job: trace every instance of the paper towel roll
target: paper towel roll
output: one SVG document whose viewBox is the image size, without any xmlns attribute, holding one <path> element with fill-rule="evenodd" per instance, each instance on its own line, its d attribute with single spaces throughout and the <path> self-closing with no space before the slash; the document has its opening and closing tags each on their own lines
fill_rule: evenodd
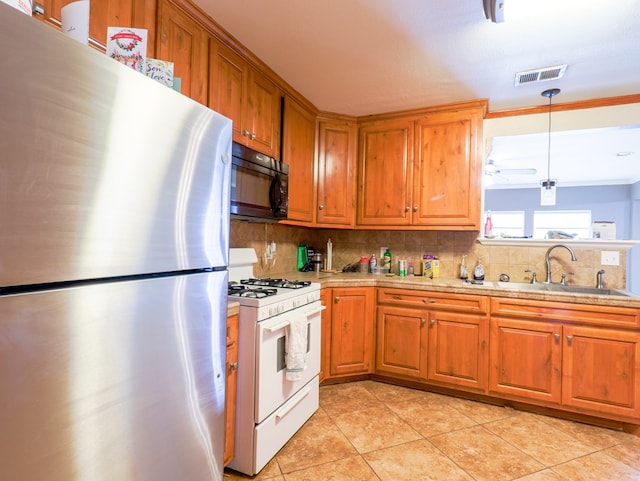
<svg viewBox="0 0 640 481">
<path fill-rule="evenodd" d="M 61 12 L 62 31 L 74 39 L 84 44 L 88 44 L 89 36 L 89 27 L 90 5 L 89 0 L 79 0 L 62 7 Z"/>
</svg>

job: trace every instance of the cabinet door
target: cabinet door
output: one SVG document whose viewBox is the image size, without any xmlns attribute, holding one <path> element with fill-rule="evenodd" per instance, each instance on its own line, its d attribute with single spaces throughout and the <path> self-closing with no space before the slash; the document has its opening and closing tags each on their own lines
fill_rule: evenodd
<svg viewBox="0 0 640 481">
<path fill-rule="evenodd" d="M 636 332 L 591 327 L 565 326 L 563 333 L 563 404 L 597 413 L 608 413 L 636 418 L 640 417 L 640 335 Z"/>
<path fill-rule="evenodd" d="M 356 176 L 356 127 L 355 122 L 332 120 L 320 120 L 318 124 L 317 183 L 317 203 L 316 222 L 320 225 L 330 225 L 353 226 L 355 222 Z"/>
<path fill-rule="evenodd" d="M 330 376 L 366 374 L 371 372 L 373 355 L 373 288 L 333 288 L 330 367 Z"/>
<path fill-rule="evenodd" d="M 427 355 L 428 331 L 426 327 L 428 312 L 424 310 L 401 308 L 390 306 L 380 306 L 377 311 L 376 338 L 376 357 L 375 364 L 377 373 L 406 376 L 424 381 L 427 375 Z"/>
<path fill-rule="evenodd" d="M 174 62 L 174 77 L 181 77 L 181 93 L 204 105 L 207 105 L 208 93 L 208 64 L 209 58 L 208 49 L 210 35 L 201 25 L 168 0 L 159 0 L 158 5 L 158 29 L 157 58 Z"/>
<path fill-rule="evenodd" d="M 289 165 L 289 188 L 288 219 L 310 223 L 314 222 L 315 202 L 314 156 L 315 138 L 315 116 L 288 96 L 284 100 L 282 160 Z"/>
<path fill-rule="evenodd" d="M 233 141 L 245 144 L 245 138 L 242 134 L 243 115 L 245 98 L 246 94 L 245 89 L 248 71 L 246 63 L 239 55 L 212 38 L 210 42 L 210 61 L 212 73 L 209 88 L 209 107 L 219 113 L 233 120 Z"/>
<path fill-rule="evenodd" d="M 226 365 L 225 417 L 225 436 L 223 462 L 225 466 L 234 458 L 236 405 L 237 393 L 238 341 L 238 327 L 239 315 L 228 316 L 227 323 Z"/>
<path fill-rule="evenodd" d="M 444 384 L 484 393 L 487 387 L 488 355 L 488 321 L 486 315 L 478 315 L 441 311 L 429 311 L 428 380 Z"/>
<path fill-rule="evenodd" d="M 362 125 L 360 130 L 359 151 L 357 221 L 358 225 L 408 225 L 411 219 L 411 188 L 413 176 L 412 170 L 413 138 L 413 120 L 391 120 Z"/>
<path fill-rule="evenodd" d="M 326 288 L 321 290 L 320 295 L 321 304 L 326 307 L 321 314 L 321 364 L 319 377 L 320 383 L 329 376 L 330 368 L 329 370 L 330 360 L 331 337 L 332 297 L 332 289 Z"/>
<path fill-rule="evenodd" d="M 272 157 L 280 159 L 281 106 L 282 95 L 278 87 L 265 76 L 250 67 L 248 76 L 246 110 L 246 124 L 243 125 L 245 136 L 247 140 L 247 146 Z"/>
<path fill-rule="evenodd" d="M 481 176 L 482 157 L 479 151 L 482 139 L 481 124 L 481 110 L 477 109 L 470 111 L 451 112 L 439 113 L 424 117 L 416 122 L 416 172 L 413 189 L 412 225 L 451 227 L 467 230 L 478 230 L 480 220 Z"/>
<path fill-rule="evenodd" d="M 519 398 L 540 400 L 559 404 L 561 400 L 561 388 L 562 348 L 561 341 L 562 327 L 554 323 L 497 318 L 492 318 L 490 322 L 490 361 L 489 388 L 490 392 Z"/>
</svg>

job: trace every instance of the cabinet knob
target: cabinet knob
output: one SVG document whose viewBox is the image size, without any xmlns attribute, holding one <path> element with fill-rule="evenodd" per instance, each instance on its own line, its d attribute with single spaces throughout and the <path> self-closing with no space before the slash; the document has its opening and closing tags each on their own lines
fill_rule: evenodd
<svg viewBox="0 0 640 481">
<path fill-rule="evenodd" d="M 567 343 L 570 347 L 571 346 L 573 338 L 573 336 L 569 335 L 567 337 Z"/>
<path fill-rule="evenodd" d="M 556 333 L 555 335 L 554 333 L 554 338 L 556 342 L 556 343 L 560 341 L 560 334 Z"/>
<path fill-rule="evenodd" d="M 242 131 L 242 135 L 246 136 L 250 136 L 250 131 L 246 129 Z"/>
<path fill-rule="evenodd" d="M 430 321 L 430 325 L 431 327 L 435 326 L 436 321 L 434 320 L 436 319 L 431 319 Z"/>
<path fill-rule="evenodd" d="M 405 208 L 405 212 L 410 212 L 410 206 L 406 206 Z"/>
<path fill-rule="evenodd" d="M 238 364 L 237 362 L 233 362 L 229 364 L 229 369 L 230 371 L 234 371 L 238 369 Z"/>
<path fill-rule="evenodd" d="M 338 297 L 337 295 L 334 300 L 334 303 L 338 303 L 340 299 L 339 295 Z"/>
<path fill-rule="evenodd" d="M 324 209 L 324 205 L 322 204 L 321 204 L 318 206 L 319 210 L 323 210 Z"/>
<path fill-rule="evenodd" d="M 426 320 L 423 318 L 421 318 L 420 325 L 423 326 L 426 324 Z"/>
<path fill-rule="evenodd" d="M 250 135 L 250 139 L 253 140 L 256 138 L 256 133 L 254 132 L 253 131 Z"/>
<path fill-rule="evenodd" d="M 418 212 L 418 206 L 414 206 L 413 210 L 414 212 Z"/>
</svg>

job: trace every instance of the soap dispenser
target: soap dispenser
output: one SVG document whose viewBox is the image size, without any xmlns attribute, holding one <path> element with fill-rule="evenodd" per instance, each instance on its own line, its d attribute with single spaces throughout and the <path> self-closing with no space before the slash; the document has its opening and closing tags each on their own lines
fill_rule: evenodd
<svg viewBox="0 0 640 481">
<path fill-rule="evenodd" d="M 479 258 L 474 269 L 473 278 L 474 280 L 479 281 L 483 281 L 485 276 L 484 269 L 484 268 L 480 259 Z"/>
</svg>

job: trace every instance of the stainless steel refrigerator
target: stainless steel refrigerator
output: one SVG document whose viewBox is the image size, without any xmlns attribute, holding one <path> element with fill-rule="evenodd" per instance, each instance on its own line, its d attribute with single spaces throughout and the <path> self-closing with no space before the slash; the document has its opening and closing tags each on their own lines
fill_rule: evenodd
<svg viewBox="0 0 640 481">
<path fill-rule="evenodd" d="M 222 479 L 225 383 L 225 349 L 231 143 L 231 121 L 129 68 L 0 2 L 0 224 L 0 479 L 8 481 L 208 481 Z"/>
</svg>

